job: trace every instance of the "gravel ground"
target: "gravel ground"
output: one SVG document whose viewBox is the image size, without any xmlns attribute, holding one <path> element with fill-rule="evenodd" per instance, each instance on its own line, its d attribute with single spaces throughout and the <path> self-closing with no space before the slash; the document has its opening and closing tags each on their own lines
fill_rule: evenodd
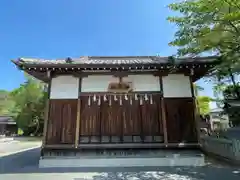
<svg viewBox="0 0 240 180">
<path fill-rule="evenodd" d="M 40 148 L 36 148 L 34 149 L 12 155 L 0 157 L 0 180 L 47 180 L 51 179 L 64 180 L 126 180 L 139 180 L 137 179 L 146 180 L 157 180 L 161 179 L 166 180 L 214 180 L 240 180 L 240 167 L 236 167 L 228 165 L 207 159 L 208 163 L 205 167 L 161 167 L 125 168 L 60 168 L 38 169 L 38 163 L 40 151 Z M 14 151 L 23 148 L 29 148 L 30 144 L 33 146 L 37 145 L 33 143 L 29 143 L 24 145 L 20 143 L 13 143 L 5 146 L 5 147 Z M 4 149 L 1 143 L 0 150 Z"/>
</svg>

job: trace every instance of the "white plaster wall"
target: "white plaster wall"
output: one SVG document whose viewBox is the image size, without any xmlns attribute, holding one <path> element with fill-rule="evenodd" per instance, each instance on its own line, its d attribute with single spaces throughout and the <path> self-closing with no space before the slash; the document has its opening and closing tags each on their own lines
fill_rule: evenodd
<svg viewBox="0 0 240 180">
<path fill-rule="evenodd" d="M 54 78 L 52 78 L 51 85 L 50 95 L 50 99 L 76 99 L 78 98 L 79 82 L 79 78 L 68 75 L 66 77 L 66 75 L 64 76 L 58 76 Z"/>
<path fill-rule="evenodd" d="M 190 80 L 189 76 L 186 76 L 182 74 L 169 74 L 168 76 L 164 76 L 162 80 L 163 82 L 163 96 L 166 97 L 192 97 L 191 87 Z"/>
<path fill-rule="evenodd" d="M 114 77 L 111 75 L 91 75 L 93 76 L 89 76 L 82 79 L 82 86 L 81 88 L 82 92 L 107 92 L 109 83 L 112 82 L 117 82 L 119 81 L 118 78 Z M 160 91 L 160 89 L 159 78 L 152 75 L 130 75 L 127 77 L 123 78 L 123 81 L 128 81 L 132 82 L 133 86 L 133 91 Z"/>
<path fill-rule="evenodd" d="M 136 91 L 159 91 L 161 90 L 160 85 L 159 77 L 158 76 L 148 75 L 129 75 L 128 77 L 124 78 L 123 79 L 123 80 L 133 82 L 133 90 Z"/>
<path fill-rule="evenodd" d="M 85 77 L 82 79 L 81 92 L 106 92 L 108 88 L 109 82 L 118 82 L 118 79 L 116 77 L 105 75 L 99 76 L 101 75 L 90 75 L 92 76 Z"/>
</svg>

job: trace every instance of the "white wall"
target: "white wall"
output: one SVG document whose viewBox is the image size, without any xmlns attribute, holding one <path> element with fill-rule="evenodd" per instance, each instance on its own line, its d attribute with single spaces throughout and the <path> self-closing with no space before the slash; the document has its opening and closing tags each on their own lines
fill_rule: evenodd
<svg viewBox="0 0 240 180">
<path fill-rule="evenodd" d="M 134 82 L 133 83 L 133 90 L 136 91 L 159 91 L 161 90 L 160 85 L 159 77 L 158 76 L 148 75 L 129 75 L 128 77 L 124 78 L 122 78 L 126 81 Z"/>
<path fill-rule="evenodd" d="M 82 79 L 82 86 L 81 88 L 82 92 L 107 92 L 109 83 L 112 82 L 119 82 L 118 78 L 111 75 L 91 75 L 93 76 L 89 76 Z M 128 77 L 124 77 L 123 80 L 124 81 L 128 81 L 132 82 L 133 87 L 133 91 L 160 91 L 160 88 L 159 77 L 151 75 L 129 75 Z"/>
<path fill-rule="evenodd" d="M 189 76 L 186 76 L 182 74 L 169 74 L 168 76 L 164 76 L 163 79 L 163 96 L 166 97 L 192 97 L 191 87 L 190 80 Z"/>
<path fill-rule="evenodd" d="M 66 76 L 58 76 L 54 78 L 52 78 L 51 85 L 50 95 L 50 99 L 77 99 L 78 97 L 79 82 L 79 78 L 68 75 Z"/>
<path fill-rule="evenodd" d="M 68 76 L 60 76 L 53 78 L 51 84 L 50 99 L 77 99 L 78 97 L 79 81 L 78 77 Z M 190 81 L 189 77 L 179 74 L 172 74 L 163 77 L 163 93 L 164 97 L 192 97 L 191 90 Z M 114 77 L 110 75 L 91 75 L 93 76 L 84 77 L 82 80 L 82 86 L 81 88 L 82 92 L 107 92 L 109 83 L 112 82 L 118 82 L 118 78 Z M 133 87 L 133 91 L 160 91 L 160 85 L 158 76 L 148 75 L 130 75 L 127 77 L 123 78 L 124 81 L 128 81 L 132 82 Z"/>
</svg>

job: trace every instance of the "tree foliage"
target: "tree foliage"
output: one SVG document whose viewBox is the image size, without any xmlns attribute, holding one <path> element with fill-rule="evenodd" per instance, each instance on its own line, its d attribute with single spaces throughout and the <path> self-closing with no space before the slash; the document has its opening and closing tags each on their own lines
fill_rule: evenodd
<svg viewBox="0 0 240 180">
<path fill-rule="evenodd" d="M 206 54 L 217 55 L 220 63 L 212 73 L 210 74 L 211 80 L 214 84 L 214 94 L 216 98 L 217 104 L 219 106 L 223 105 L 221 97 L 226 86 L 230 84 L 237 86 L 236 76 L 238 76 L 240 71 L 240 4 L 240 0 L 185 0 L 185 1 L 170 4 L 169 7 L 172 11 L 179 12 L 180 15 L 173 17 L 168 17 L 169 21 L 176 24 L 178 28 L 175 34 L 174 40 L 168 44 L 178 47 L 177 56 L 201 56 Z M 240 92 L 236 91 L 234 94 L 237 99 L 240 99 Z M 236 90 L 236 88 L 232 89 Z"/>
<path fill-rule="evenodd" d="M 197 101 L 197 105 L 200 112 L 198 112 L 202 115 L 205 115 L 209 113 L 210 111 L 210 103 L 212 99 L 210 97 L 206 96 L 199 96 L 199 92 L 203 91 L 204 89 L 204 88 L 196 84 L 195 83 L 193 87 L 194 89 L 194 93 L 196 97 Z"/>
<path fill-rule="evenodd" d="M 194 55 L 202 53 L 208 51 L 214 51 L 221 52 L 221 50 L 233 50 L 227 48 L 232 47 L 238 47 L 240 42 L 239 36 L 240 34 L 239 26 L 240 14 L 240 0 L 186 0 L 182 2 L 170 4 L 169 7 L 171 10 L 180 12 L 182 16 L 174 17 L 169 17 L 168 20 L 177 24 L 179 28 L 175 35 L 175 39 L 169 44 L 180 47 L 178 51 L 179 55 Z M 235 49 L 238 51 L 240 49 Z"/>
<path fill-rule="evenodd" d="M 170 4 L 169 7 L 172 11 L 176 11 L 181 13 L 181 15 L 176 17 L 168 17 L 169 21 L 176 24 L 179 28 L 175 34 L 175 39 L 169 44 L 178 47 L 178 56 L 190 56 L 203 55 L 204 53 L 208 53 L 218 55 L 221 62 L 214 74 L 216 74 L 220 79 L 232 74 L 238 73 L 240 68 L 239 58 L 240 52 L 240 0 L 186 0 L 182 2 Z"/>
<path fill-rule="evenodd" d="M 9 92 L 5 90 L 0 90 L 0 114 L 2 115 L 7 114 L 7 110 L 6 106 L 8 105 L 5 105 L 9 102 L 7 100 L 8 98 L 8 94 Z"/>
<path fill-rule="evenodd" d="M 223 96 L 225 101 L 225 105 L 224 108 L 225 112 L 227 112 L 229 116 L 229 120 L 230 120 L 233 126 L 237 126 L 240 125 L 240 109 L 238 105 L 235 105 L 240 103 L 240 101 L 237 97 L 236 92 L 240 92 L 240 85 L 238 84 L 236 85 L 230 85 L 225 88 L 223 92 Z M 227 102 L 231 101 L 232 100 L 234 101 L 233 105 L 231 102 L 230 104 Z"/>
<path fill-rule="evenodd" d="M 1 99 L 1 101 L 4 105 L 1 110 L 1 111 L 6 113 L 5 114 L 13 116 L 17 123 L 18 127 L 19 127 L 23 130 L 25 134 L 31 134 L 29 133 L 37 134 L 42 132 L 44 119 L 44 106 L 45 108 L 47 94 L 44 91 L 44 87 L 45 85 L 39 81 L 27 75 L 26 74 L 26 79 L 25 83 L 21 84 L 19 88 L 17 88 L 12 91 L 7 93 L 7 97 L 6 97 L 3 102 Z"/>
<path fill-rule="evenodd" d="M 238 84 L 234 85 L 236 86 L 232 85 L 226 86 L 226 87 L 223 91 L 223 95 L 224 99 L 227 99 L 225 100 L 230 99 L 237 99 L 236 91 L 237 93 L 237 91 L 240 92 L 240 85 Z"/>
<path fill-rule="evenodd" d="M 197 97 L 197 101 L 198 107 L 200 112 L 198 112 L 202 115 L 206 115 L 209 114 L 210 110 L 210 106 L 211 98 L 207 96 L 199 96 Z"/>
</svg>

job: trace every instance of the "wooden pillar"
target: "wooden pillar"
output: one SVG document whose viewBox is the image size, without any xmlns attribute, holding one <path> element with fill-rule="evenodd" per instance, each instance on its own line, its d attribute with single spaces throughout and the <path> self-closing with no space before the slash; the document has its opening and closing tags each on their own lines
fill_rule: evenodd
<svg viewBox="0 0 240 180">
<path fill-rule="evenodd" d="M 167 146 L 168 141 L 167 128 L 166 117 L 165 106 L 163 94 L 163 86 L 162 77 L 159 77 L 160 87 L 161 93 L 162 91 L 161 104 L 161 117 L 163 125 L 164 140 L 164 144 L 166 144 Z"/>
<path fill-rule="evenodd" d="M 76 123 L 75 138 L 75 148 L 78 148 L 79 142 L 79 136 L 80 128 L 81 112 L 81 99 L 80 97 L 81 93 L 80 95 L 81 91 L 81 84 L 82 80 L 81 82 L 81 77 L 79 77 L 79 86 L 78 95 L 77 110 L 77 116 Z"/>
<path fill-rule="evenodd" d="M 194 117 L 195 125 L 197 136 L 198 143 L 200 143 L 200 129 L 199 124 L 200 118 L 197 103 L 198 105 L 197 100 L 195 96 L 194 85 L 192 76 L 194 72 L 193 73 L 193 69 L 191 69 L 191 73 L 190 73 L 191 75 L 189 76 L 190 80 L 190 85 L 193 101 L 194 110 L 193 114 L 194 112 Z"/>
<path fill-rule="evenodd" d="M 50 100 L 51 83 L 51 71 L 47 71 L 47 76 L 49 81 L 48 82 L 47 93 L 47 97 L 45 109 L 44 125 L 43 134 L 43 141 L 42 146 L 44 147 L 46 144 L 47 138 L 47 134 L 48 124 L 49 118 Z"/>
</svg>

